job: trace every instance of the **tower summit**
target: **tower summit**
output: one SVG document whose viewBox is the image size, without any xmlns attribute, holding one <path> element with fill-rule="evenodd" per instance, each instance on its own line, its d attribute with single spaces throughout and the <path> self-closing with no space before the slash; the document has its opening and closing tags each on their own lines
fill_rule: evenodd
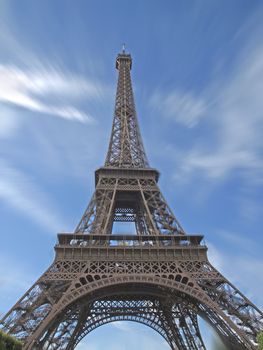
<svg viewBox="0 0 263 350">
<path fill-rule="evenodd" d="M 109 167 L 140 168 L 149 167 L 142 140 L 137 119 L 130 73 L 132 65 L 132 60 L 131 55 L 126 53 L 124 46 L 122 53 L 118 54 L 116 61 L 116 68 L 119 72 L 115 105 L 113 124 L 109 147 L 106 159 L 105 166 Z"/>
<path fill-rule="evenodd" d="M 130 74 L 133 58 L 123 49 L 117 57 L 118 80 L 113 123 L 109 147 L 104 166 L 95 171 L 95 190 L 90 202 L 74 232 L 58 234 L 58 241 L 55 247 L 55 259 L 47 270 L 1 320 L 3 330 L 22 340 L 24 350 L 73 350 L 77 345 L 89 332 L 106 323 L 123 320 L 136 321 L 147 325 L 157 331 L 167 342 L 172 350 L 204 350 L 205 346 L 198 325 L 198 315 L 205 319 L 214 329 L 230 350 L 257 350 L 256 336 L 263 327 L 263 313 L 211 265 L 207 257 L 207 247 L 203 244 L 203 235 L 190 235 L 183 230 L 158 187 L 158 171 L 150 167 L 143 146 L 136 114 Z M 135 222 L 136 234 L 114 234 L 113 229 L 114 222 Z"/>
</svg>

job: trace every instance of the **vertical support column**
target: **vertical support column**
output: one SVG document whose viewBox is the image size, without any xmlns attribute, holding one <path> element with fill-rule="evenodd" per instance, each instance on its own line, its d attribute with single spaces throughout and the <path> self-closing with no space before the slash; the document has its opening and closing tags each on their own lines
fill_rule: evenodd
<svg viewBox="0 0 263 350">
<path fill-rule="evenodd" d="M 116 182 L 115 184 L 113 193 L 111 201 L 109 210 L 107 214 L 106 213 L 107 217 L 106 222 L 103 229 L 103 234 L 109 234 L 112 233 L 108 231 L 112 231 L 109 229 L 112 228 L 114 213 L 114 206 L 116 194 L 118 184 L 118 180 L 116 177 Z"/>
<path fill-rule="evenodd" d="M 162 314 L 160 318 L 163 322 L 163 327 L 167 332 L 167 336 L 169 340 L 172 349 L 193 350 L 204 350 L 206 349 L 201 336 L 198 325 L 196 315 L 192 314 L 190 310 L 182 312 L 182 311 L 179 305 L 173 305 L 169 302 L 162 306 Z"/>
<path fill-rule="evenodd" d="M 141 197 L 143 200 L 144 206 L 147 213 L 147 217 L 149 221 L 147 224 L 148 224 L 148 229 L 150 232 L 148 233 L 158 235 L 160 234 L 153 220 L 152 213 L 151 213 L 144 195 L 142 187 L 140 183 L 140 179 L 138 179 L 138 185 L 140 190 L 141 196 Z"/>
</svg>

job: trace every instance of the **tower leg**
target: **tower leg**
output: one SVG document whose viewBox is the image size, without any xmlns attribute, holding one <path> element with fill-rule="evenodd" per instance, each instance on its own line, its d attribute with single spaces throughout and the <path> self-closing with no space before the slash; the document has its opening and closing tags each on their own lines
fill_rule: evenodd
<svg viewBox="0 0 263 350">
<path fill-rule="evenodd" d="M 162 313 L 161 317 L 164 329 L 166 330 L 170 345 L 173 350 L 180 349 L 185 350 L 189 349 L 198 350 L 204 350 L 206 349 L 202 339 L 200 331 L 198 326 L 197 317 L 195 313 L 189 309 L 184 309 L 180 304 L 170 305 L 162 305 Z"/>
</svg>

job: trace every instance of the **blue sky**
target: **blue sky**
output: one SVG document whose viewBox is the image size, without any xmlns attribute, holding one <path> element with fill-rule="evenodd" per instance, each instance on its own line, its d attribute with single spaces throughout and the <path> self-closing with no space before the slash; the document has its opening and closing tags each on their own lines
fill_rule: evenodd
<svg viewBox="0 0 263 350">
<path fill-rule="evenodd" d="M 57 232 L 74 230 L 94 190 L 94 170 L 103 164 L 107 150 L 113 113 L 116 82 L 115 58 L 124 41 L 133 58 L 132 74 L 138 117 L 150 164 L 161 171 L 160 187 L 179 221 L 188 233 L 203 233 L 209 248 L 209 257 L 213 264 L 258 306 L 263 307 L 262 211 L 263 147 L 263 47 L 263 2 L 254 0 L 154 1 L 101 0 L 93 1 L 0 1 L 0 207 L 1 229 L 0 258 L 0 314 L 4 314 L 52 262 Z M 108 349 L 164 349 L 168 348 L 159 335 L 145 327 L 123 322 L 101 327 L 90 334 L 77 349 L 97 350 L 107 345 Z"/>
</svg>

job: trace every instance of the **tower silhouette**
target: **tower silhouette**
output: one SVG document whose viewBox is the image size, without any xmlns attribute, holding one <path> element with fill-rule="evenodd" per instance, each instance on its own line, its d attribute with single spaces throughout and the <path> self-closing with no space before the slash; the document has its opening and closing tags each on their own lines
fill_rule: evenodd
<svg viewBox="0 0 263 350">
<path fill-rule="evenodd" d="M 198 315 L 205 319 L 216 331 L 229 350 L 257 349 L 256 336 L 263 327 L 263 313 L 211 265 L 207 257 L 207 248 L 203 242 L 203 236 L 187 234 L 177 220 L 164 198 L 158 186 L 159 171 L 149 166 L 143 145 L 136 114 L 130 72 L 132 65 L 132 57 L 123 49 L 116 59 L 116 67 L 119 73 L 112 130 L 109 146 L 104 166 L 95 171 L 95 191 L 74 233 L 58 233 L 58 242 L 55 246 L 55 260 L 47 270 L 1 320 L 3 330 L 23 341 L 23 349 L 70 350 L 75 348 L 82 338 L 99 326 L 117 320 L 129 320 L 146 324 L 161 334 L 173 349 L 206 349 L 198 325 Z M 116 234 L 112 233 L 114 222 L 134 222 L 137 234 Z"/>
</svg>

